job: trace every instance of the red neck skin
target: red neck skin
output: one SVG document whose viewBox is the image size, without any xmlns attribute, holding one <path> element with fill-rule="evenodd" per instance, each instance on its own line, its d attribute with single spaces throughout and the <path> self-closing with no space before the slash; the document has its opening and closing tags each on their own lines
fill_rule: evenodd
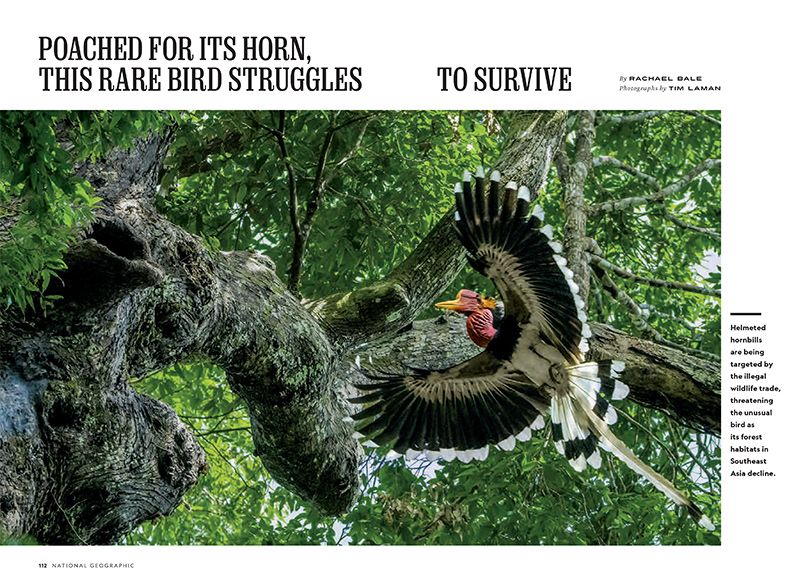
<svg viewBox="0 0 800 582">
<path fill-rule="evenodd" d="M 493 325 L 493 312 L 489 309 L 479 309 L 470 314 L 467 319 L 466 325 L 469 338 L 476 344 L 482 348 L 486 347 L 495 335 L 496 331 Z"/>
</svg>

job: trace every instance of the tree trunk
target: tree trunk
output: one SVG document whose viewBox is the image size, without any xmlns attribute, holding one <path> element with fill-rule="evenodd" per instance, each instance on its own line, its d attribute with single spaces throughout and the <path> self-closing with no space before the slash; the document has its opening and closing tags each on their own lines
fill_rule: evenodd
<svg viewBox="0 0 800 582">
<path fill-rule="evenodd" d="M 401 334 L 463 267 L 463 253 L 450 228 L 452 216 L 449 212 L 411 256 L 383 281 L 348 294 L 301 304 L 276 274 L 270 258 L 250 252 L 216 252 L 154 211 L 152 200 L 168 143 L 155 135 L 76 170 L 92 183 L 103 203 L 92 226 L 68 252 L 62 288 L 53 291 L 65 297 L 46 313 L 0 314 L 0 526 L 9 535 L 28 534 L 45 543 L 112 543 L 142 522 L 171 512 L 205 469 L 204 454 L 195 437 L 168 406 L 136 392 L 128 381 L 190 359 L 207 358 L 225 370 L 231 387 L 248 405 L 256 453 L 274 478 L 330 515 L 345 512 L 357 495 L 360 449 L 343 418 L 351 412 L 345 402 L 354 376 L 353 356 L 435 368 L 446 366 L 473 353 L 459 320 L 441 318 L 417 323 Z M 703 366 L 690 356 L 633 338 L 607 327 L 596 326 L 595 352 L 604 357 L 615 356 L 630 362 L 625 378 L 638 400 L 664 409 L 690 425 L 719 430 L 718 370 Z M 520 113 L 514 138 L 497 164 L 507 176 L 537 186 L 542 183 L 564 130 L 564 112 Z"/>
</svg>

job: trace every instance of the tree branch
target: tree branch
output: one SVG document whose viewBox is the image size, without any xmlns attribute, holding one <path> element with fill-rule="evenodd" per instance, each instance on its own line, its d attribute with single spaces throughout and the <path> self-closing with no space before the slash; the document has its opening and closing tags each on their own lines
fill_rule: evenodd
<svg viewBox="0 0 800 582">
<path fill-rule="evenodd" d="M 287 174 L 290 215 L 290 221 L 295 238 L 299 237 L 301 229 L 298 208 L 298 195 L 294 169 L 289 157 L 288 149 L 285 141 L 286 121 L 286 111 L 279 111 L 279 125 L 277 130 L 267 128 L 276 139 L 282 161 L 283 161 Z"/>
<path fill-rule="evenodd" d="M 690 110 L 682 110 L 681 113 L 699 118 L 721 127 L 721 121 L 706 114 L 698 111 Z"/>
<path fill-rule="evenodd" d="M 658 191 L 647 196 L 641 196 L 631 197 L 613 201 L 608 201 L 590 206 L 588 210 L 590 216 L 603 212 L 613 212 L 626 209 L 631 207 L 654 202 L 661 202 L 683 189 L 693 180 L 699 176 L 713 169 L 720 167 L 722 161 L 718 159 L 707 159 L 694 167 L 676 181 Z"/>
<path fill-rule="evenodd" d="M 322 192 L 322 186 L 323 173 L 331 147 L 334 134 L 336 130 L 335 124 L 337 113 L 333 113 L 328 130 L 325 135 L 318 159 L 315 176 L 311 192 L 306 205 L 305 218 L 300 222 L 298 214 L 296 194 L 290 208 L 290 215 L 293 222 L 297 227 L 294 231 L 294 237 L 291 262 L 288 273 L 288 288 L 295 296 L 300 297 L 299 287 L 304 257 L 313 218 L 318 208 Z"/>
<path fill-rule="evenodd" d="M 670 281 L 640 276 L 611 263 L 604 258 L 592 253 L 587 253 L 590 262 L 605 271 L 610 271 L 621 277 L 654 287 L 675 289 L 708 296 L 722 297 L 720 291 L 686 283 Z"/>
<path fill-rule="evenodd" d="M 624 115 L 613 115 L 605 114 L 600 117 L 600 121 L 604 123 L 610 123 L 615 125 L 640 122 L 649 119 L 669 113 L 669 111 L 663 110 L 653 110 L 649 111 L 643 111 L 632 114 Z"/>
<path fill-rule="evenodd" d="M 604 166 L 609 165 L 620 169 L 646 183 L 651 189 L 660 190 L 660 184 L 656 178 L 638 169 L 623 162 L 612 156 L 598 156 L 593 159 L 593 163 L 594 167 Z"/>
<path fill-rule="evenodd" d="M 680 219 L 676 216 L 665 209 L 664 212 L 664 216 L 670 221 L 679 227 L 706 235 L 717 240 L 721 240 L 721 234 L 712 228 L 702 227 L 690 224 Z"/>
<path fill-rule="evenodd" d="M 585 246 L 587 213 L 584 193 L 585 183 L 592 166 L 592 149 L 595 137 L 595 123 L 596 115 L 594 111 L 582 111 L 578 113 L 574 154 L 571 162 L 563 145 L 560 151 L 557 166 L 563 187 L 563 206 L 565 210 L 564 239 L 565 257 L 570 268 L 574 274 L 574 279 L 580 290 L 580 295 L 587 300 L 590 283 L 590 273 L 584 252 Z"/>
</svg>

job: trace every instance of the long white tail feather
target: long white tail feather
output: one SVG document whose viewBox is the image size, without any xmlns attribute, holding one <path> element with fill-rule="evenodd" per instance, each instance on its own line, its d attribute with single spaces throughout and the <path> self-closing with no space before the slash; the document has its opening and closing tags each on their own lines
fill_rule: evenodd
<svg viewBox="0 0 800 582">
<path fill-rule="evenodd" d="M 670 482 L 638 458 L 622 441 L 618 439 L 602 421 L 591 419 L 594 428 L 597 432 L 601 442 L 607 446 L 612 454 L 622 461 L 635 472 L 645 478 L 657 489 L 663 493 L 671 500 L 678 505 L 685 507 L 693 518 L 702 526 L 712 532 L 715 528 L 713 524 L 701 511 L 697 505 Z"/>
<path fill-rule="evenodd" d="M 561 436 L 561 441 L 556 443 L 556 449 L 567 457 L 571 465 L 580 472 L 588 464 L 594 467 L 600 466 L 600 455 L 595 448 L 587 459 L 585 449 L 575 458 L 576 450 L 575 443 L 595 444 L 593 440 L 586 438 L 590 432 L 597 439 L 596 444 L 613 454 L 635 472 L 646 479 L 676 505 L 685 507 L 698 524 L 710 530 L 714 529 L 713 523 L 705 516 L 694 502 L 676 488 L 673 484 L 642 461 L 619 439 L 612 433 L 608 426 L 617 420 L 617 412 L 602 397 L 617 399 L 627 396 L 629 389 L 623 382 L 614 379 L 624 368 L 624 364 L 615 361 L 598 364 L 594 363 L 579 364 L 568 369 L 570 393 L 553 395 L 551 420 L 554 424 L 554 438 Z"/>
<path fill-rule="evenodd" d="M 620 377 L 612 371 L 605 379 L 598 376 L 597 368 L 585 367 L 581 365 L 570 367 L 568 371 L 570 379 L 573 383 L 579 383 L 581 387 L 596 392 L 603 391 L 603 395 L 606 399 L 617 400 L 623 400 L 629 393 L 629 387 L 622 382 L 614 379 Z"/>
<path fill-rule="evenodd" d="M 597 458 L 593 456 L 595 452 L 589 427 L 584 418 L 584 414 L 580 410 L 580 404 L 572 394 L 555 394 L 552 399 L 552 408 L 555 412 L 552 418 L 554 437 L 557 449 L 566 456 L 571 466 L 577 471 L 583 471 L 587 465 L 587 451 L 592 450 L 588 453 L 592 460 L 593 465 L 598 463 Z M 585 398 L 585 395 L 581 394 L 581 398 Z"/>
</svg>

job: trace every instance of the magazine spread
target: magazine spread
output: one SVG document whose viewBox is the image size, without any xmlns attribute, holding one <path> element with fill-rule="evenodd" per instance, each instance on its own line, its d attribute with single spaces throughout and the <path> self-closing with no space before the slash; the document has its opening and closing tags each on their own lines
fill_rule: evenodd
<svg viewBox="0 0 800 582">
<path fill-rule="evenodd" d="M 649 7 L 631 2 L 536 5 L 415 2 L 387 7 L 359 2 L 169 4 L 145 1 L 122 7 L 89 2 L 12 7 L 0 43 L 4 90 L 0 95 L 0 574 L 35 579 L 264 576 L 277 579 L 438 576 L 478 579 L 526 576 L 609 579 L 791 579 L 791 486 L 796 476 L 791 431 L 794 312 L 789 269 L 795 205 L 792 190 L 795 80 L 787 68 L 797 50 L 789 15 L 775 2 L 753 9 L 684 2 Z"/>
</svg>

